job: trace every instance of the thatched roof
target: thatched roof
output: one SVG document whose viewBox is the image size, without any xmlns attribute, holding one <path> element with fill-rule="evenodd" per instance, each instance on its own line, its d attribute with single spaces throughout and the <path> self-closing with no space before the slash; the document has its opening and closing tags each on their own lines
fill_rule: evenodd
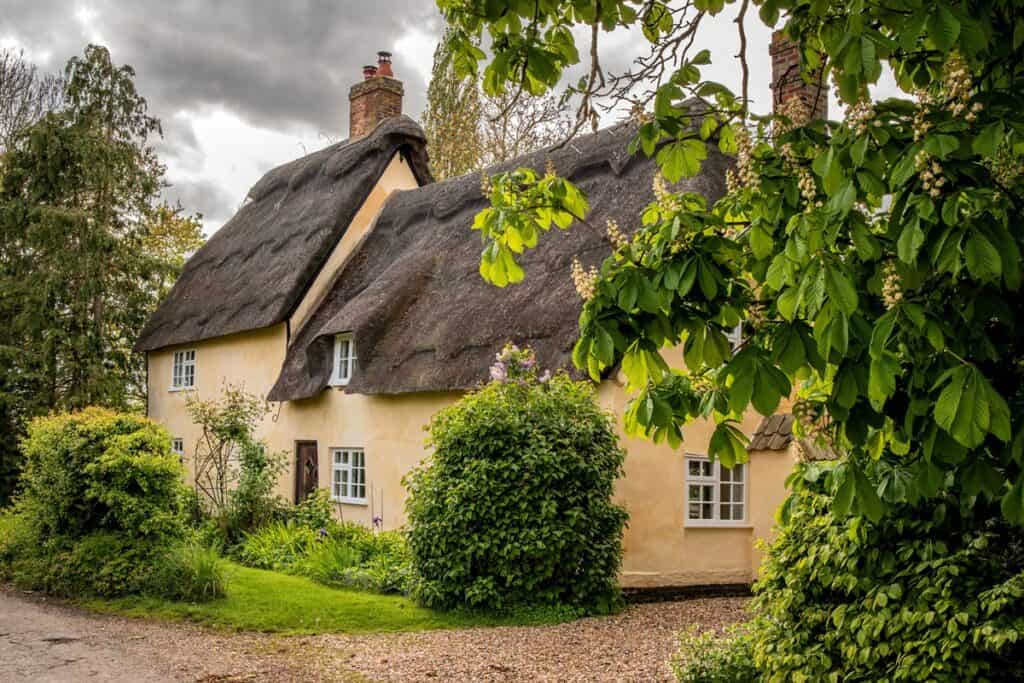
<svg viewBox="0 0 1024 683">
<path fill-rule="evenodd" d="M 793 414 L 784 413 L 764 417 L 752 436 L 748 447 L 749 451 L 762 450 L 786 450 L 793 439 Z"/>
<path fill-rule="evenodd" d="M 575 255 L 587 266 L 599 264 L 611 251 L 603 229 L 608 218 L 616 220 L 624 233 L 635 231 L 643 207 L 652 201 L 653 160 L 626 152 L 636 129 L 626 124 L 571 141 L 560 149 L 542 151 L 487 170 L 488 175 L 525 165 L 541 171 L 549 158 L 559 174 L 575 182 L 586 194 L 592 207 L 587 221 L 596 228 L 577 225 L 565 232 L 555 231 L 541 236 L 541 245 L 524 256 L 525 281 L 502 290 L 486 283 L 479 274 L 481 237 L 470 229 L 475 214 L 485 206 L 479 173 L 393 194 L 318 310 L 291 343 L 280 377 L 268 397 L 272 400 L 295 400 L 313 396 L 327 385 L 332 363 L 332 335 L 353 332 L 358 359 L 347 393 L 382 394 L 469 389 L 485 379 L 495 354 L 507 340 L 533 348 L 543 368 L 570 368 L 581 304 L 570 279 L 570 262 Z M 699 192 L 714 201 L 724 192 L 724 172 L 731 162 L 711 144 L 701 175 L 680 184 L 679 188 Z"/>
<path fill-rule="evenodd" d="M 420 183 L 430 182 L 423 132 L 415 122 L 405 116 L 384 120 L 371 134 L 359 139 L 340 142 L 269 171 L 249 192 L 244 206 L 189 260 L 170 294 L 148 322 L 135 348 L 141 352 L 261 328 L 283 322 L 293 311 L 396 152 L 405 155 Z"/>
</svg>

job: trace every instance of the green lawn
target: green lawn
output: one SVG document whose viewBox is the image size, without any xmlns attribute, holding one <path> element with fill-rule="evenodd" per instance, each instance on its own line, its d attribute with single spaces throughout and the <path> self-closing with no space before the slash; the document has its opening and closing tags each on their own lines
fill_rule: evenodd
<svg viewBox="0 0 1024 683">
<path fill-rule="evenodd" d="M 555 623 L 573 618 L 572 614 L 541 610 L 501 617 L 461 612 L 444 612 L 423 608 L 404 597 L 330 588 L 304 578 L 227 563 L 228 576 L 227 597 L 205 603 L 185 603 L 145 597 L 131 597 L 109 600 L 88 600 L 81 604 L 91 609 L 137 617 L 155 617 L 196 622 L 221 628 L 267 632 L 298 633 L 406 631 L 498 625 Z"/>
</svg>

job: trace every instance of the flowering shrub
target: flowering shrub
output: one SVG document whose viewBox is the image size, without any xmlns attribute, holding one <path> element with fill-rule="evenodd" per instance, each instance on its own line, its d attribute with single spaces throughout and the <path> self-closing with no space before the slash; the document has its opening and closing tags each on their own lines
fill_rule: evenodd
<svg viewBox="0 0 1024 683">
<path fill-rule="evenodd" d="M 491 382 L 435 416 L 430 427 L 434 455 L 407 477 L 408 538 L 415 572 L 414 595 L 427 605 L 444 607 L 467 606 L 502 610 L 528 604 L 565 604 L 590 608 L 608 608 L 617 595 L 616 579 L 621 557 L 621 537 L 627 513 L 611 502 L 613 482 L 621 472 L 624 454 L 618 445 L 612 419 L 596 405 L 593 388 L 564 375 L 539 375 L 533 353 L 508 345 L 497 356 Z"/>
</svg>

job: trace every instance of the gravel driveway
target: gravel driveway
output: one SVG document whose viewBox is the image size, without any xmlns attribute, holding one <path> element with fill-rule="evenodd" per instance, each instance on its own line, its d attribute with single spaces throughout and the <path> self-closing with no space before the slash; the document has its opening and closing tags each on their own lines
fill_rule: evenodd
<svg viewBox="0 0 1024 683">
<path fill-rule="evenodd" d="M 745 619 L 746 598 L 717 598 L 637 605 L 613 617 L 585 619 L 557 626 L 484 628 L 399 634 L 296 636 L 224 633 L 191 625 L 97 615 L 45 599 L 0 589 L 0 680 L 6 683 L 72 681 L 198 681 L 209 683 L 256 681 L 587 681 L 644 682 L 672 680 L 667 661 L 674 649 L 674 633 L 689 623 L 715 628 Z"/>
</svg>

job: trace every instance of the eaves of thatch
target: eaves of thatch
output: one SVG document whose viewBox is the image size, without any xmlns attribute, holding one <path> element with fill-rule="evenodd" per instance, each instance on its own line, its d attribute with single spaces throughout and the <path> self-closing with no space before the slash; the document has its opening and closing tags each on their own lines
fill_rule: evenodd
<svg viewBox="0 0 1024 683">
<path fill-rule="evenodd" d="M 475 214 L 487 205 L 480 189 L 479 173 L 393 194 L 315 314 L 292 341 L 282 371 L 268 398 L 272 400 L 296 400 L 314 396 L 327 386 L 331 371 L 333 335 L 353 332 L 359 361 L 345 392 L 371 395 L 470 389 L 486 378 L 495 353 L 508 341 L 531 347 L 545 369 L 570 369 L 581 303 L 570 279 L 570 261 L 576 255 L 586 267 L 598 264 L 611 253 L 604 226 L 612 218 L 627 235 L 637 229 L 642 209 L 653 200 L 652 181 L 658 169 L 652 159 L 626 151 L 636 128 L 623 124 L 486 170 L 489 175 L 526 165 L 542 172 L 549 159 L 559 174 L 577 184 L 590 200 L 588 224 L 542 235 L 539 247 L 523 255 L 524 282 L 501 289 L 486 283 L 479 273 L 481 237 L 470 229 Z M 725 190 L 724 174 L 732 162 L 709 143 L 708 157 L 699 175 L 672 188 L 701 193 L 714 202 Z"/>
<path fill-rule="evenodd" d="M 168 297 L 150 319 L 134 348 L 139 352 L 267 327 L 285 321 L 299 302 L 395 154 L 403 154 L 421 185 L 431 182 L 423 132 L 413 120 L 404 116 L 385 120 L 364 138 L 343 141 L 271 170 L 252 187 L 241 209 L 190 259 Z"/>
</svg>

